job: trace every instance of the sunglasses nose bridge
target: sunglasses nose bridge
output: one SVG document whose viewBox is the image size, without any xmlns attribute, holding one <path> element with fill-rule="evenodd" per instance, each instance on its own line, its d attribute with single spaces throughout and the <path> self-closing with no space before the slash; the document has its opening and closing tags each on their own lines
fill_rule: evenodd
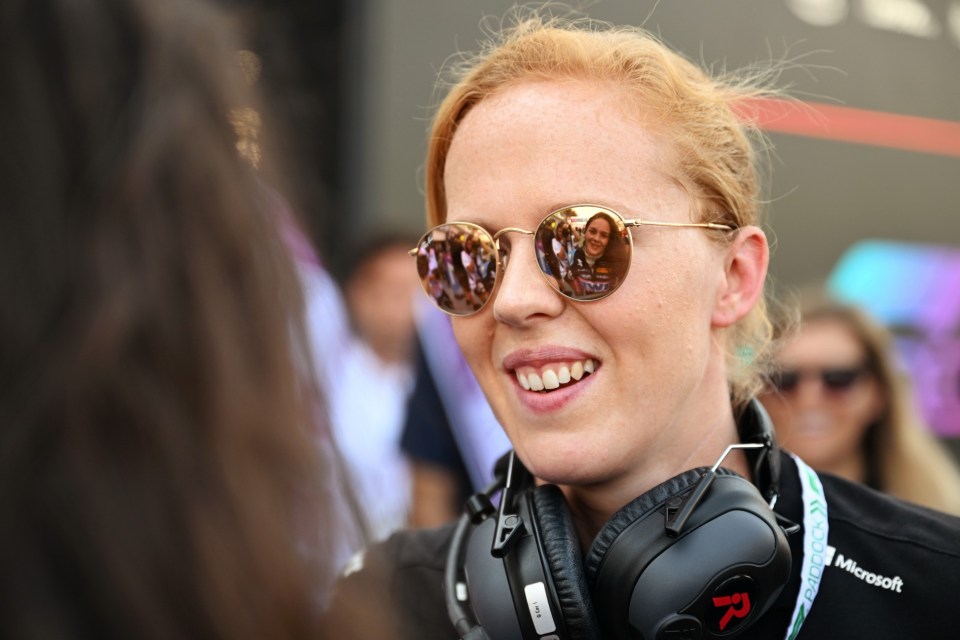
<svg viewBox="0 0 960 640">
<path fill-rule="evenodd" d="M 498 279 L 502 280 L 506 266 L 509 257 L 506 251 L 501 250 L 500 238 L 509 232 L 525 235 L 534 235 L 534 232 L 525 229 L 513 227 L 505 227 L 492 234 L 491 237 L 496 254 L 499 271 Z"/>
<path fill-rule="evenodd" d="M 495 318 L 502 323 L 518 326 L 527 322 L 532 318 L 554 316 L 561 312 L 563 307 L 562 296 L 557 295 L 556 288 L 550 285 L 537 259 L 537 252 L 533 241 L 513 242 L 501 263 L 496 292 L 491 301 Z M 520 229 L 508 229 L 527 235 L 534 235 L 533 232 Z"/>
<path fill-rule="evenodd" d="M 508 227 L 498 231 L 492 236 L 495 249 L 497 252 L 499 268 L 498 279 L 501 285 L 506 274 L 507 264 L 513 265 L 516 261 L 513 256 L 518 252 L 517 245 L 510 245 L 506 248 L 501 248 L 501 237 L 508 233 L 517 233 L 523 235 L 533 236 L 534 232 L 520 228 Z M 524 262 L 532 262 L 536 265 L 536 259 L 534 254 L 530 260 L 524 260 Z M 519 249 L 521 253 L 525 251 L 526 247 Z"/>
<path fill-rule="evenodd" d="M 819 374 L 814 372 L 800 372 L 792 392 L 795 397 L 799 400 L 818 400 L 824 395 L 826 390 L 822 380 Z"/>
<path fill-rule="evenodd" d="M 509 232 L 519 233 L 525 235 L 534 235 L 534 232 L 526 229 L 511 227 L 506 227 L 501 229 L 496 232 L 491 236 L 496 246 L 499 247 L 499 238 L 505 234 Z"/>
</svg>

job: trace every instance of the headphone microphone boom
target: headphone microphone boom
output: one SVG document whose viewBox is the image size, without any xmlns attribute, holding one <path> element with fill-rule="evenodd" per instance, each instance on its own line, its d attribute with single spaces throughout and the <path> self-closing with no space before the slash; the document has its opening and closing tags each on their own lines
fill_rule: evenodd
<svg viewBox="0 0 960 640">
<path fill-rule="evenodd" d="M 772 508 L 778 494 L 779 459 L 772 427 L 762 407 L 754 400 L 737 419 L 743 444 L 730 445 L 713 467 L 692 469 L 667 480 L 624 506 L 600 530 L 584 558 L 570 512 L 558 486 L 538 485 L 511 450 L 497 465 L 495 483 L 469 499 L 453 535 L 444 575 L 445 595 L 449 617 L 463 640 L 664 640 L 725 639 L 737 636 L 761 617 L 780 593 L 791 571 L 791 552 L 785 536 L 800 527 L 783 527 Z M 746 449 L 758 487 L 720 464 L 732 449 Z M 501 490 L 499 507 L 495 508 L 491 497 Z"/>
</svg>

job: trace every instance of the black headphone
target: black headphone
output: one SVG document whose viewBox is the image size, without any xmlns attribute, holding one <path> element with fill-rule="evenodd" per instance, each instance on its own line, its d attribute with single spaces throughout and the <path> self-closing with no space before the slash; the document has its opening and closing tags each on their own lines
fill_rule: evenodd
<svg viewBox="0 0 960 640">
<path fill-rule="evenodd" d="M 448 615 L 463 640 L 598 640 L 602 637 L 629 640 L 686 640 L 735 637 L 762 616 L 780 593 L 790 574 L 791 554 L 786 535 L 800 528 L 772 511 L 778 493 L 779 457 L 771 423 L 762 407 L 753 400 L 736 420 L 743 444 L 731 445 L 712 468 L 694 468 L 663 482 L 620 509 L 598 533 L 584 559 L 571 515 L 559 487 L 552 485 L 535 486 L 533 478 L 511 451 L 497 465 L 494 484 L 470 498 L 456 527 L 447 560 L 444 583 Z M 719 464 L 733 448 L 746 449 L 757 486 Z M 501 490 L 499 509 L 495 509 L 490 497 Z"/>
</svg>

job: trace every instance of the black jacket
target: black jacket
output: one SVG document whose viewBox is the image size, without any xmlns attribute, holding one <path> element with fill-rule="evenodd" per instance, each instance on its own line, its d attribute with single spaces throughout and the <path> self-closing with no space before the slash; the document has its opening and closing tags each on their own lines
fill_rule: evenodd
<svg viewBox="0 0 960 640">
<path fill-rule="evenodd" d="M 891 498 L 865 487 L 825 474 L 820 474 L 828 505 L 829 535 L 819 592 L 797 638 L 819 640 L 835 638 L 901 639 L 918 637 L 948 640 L 960 637 L 960 519 Z M 400 532 L 366 552 L 361 568 L 340 580 L 325 620 L 330 636 L 345 640 L 378 637 L 412 640 L 457 639 L 457 635 L 447 617 L 442 585 L 444 566 L 453 531 L 452 525 L 438 529 Z M 790 579 L 773 606 L 738 639 L 784 639 L 800 589 L 807 587 L 801 576 L 803 531 L 789 536 L 793 559 Z M 775 510 L 794 522 L 803 523 L 801 488 L 794 459 L 781 451 L 781 493 Z"/>
<path fill-rule="evenodd" d="M 574 291 L 579 298 L 587 298 L 601 296 L 616 288 L 624 273 L 623 263 L 618 263 L 603 257 L 597 258 L 592 265 L 588 262 L 585 251 L 581 248 L 576 251 L 568 272 Z"/>
</svg>

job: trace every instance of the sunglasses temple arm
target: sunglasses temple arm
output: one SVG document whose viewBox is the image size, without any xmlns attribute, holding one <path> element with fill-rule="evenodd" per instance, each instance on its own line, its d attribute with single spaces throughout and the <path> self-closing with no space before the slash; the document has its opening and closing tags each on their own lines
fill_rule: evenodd
<svg viewBox="0 0 960 640">
<path fill-rule="evenodd" d="M 736 228 L 732 226 L 724 224 L 714 223 L 691 223 L 669 222 L 659 222 L 639 220 L 629 220 L 624 222 L 626 227 L 654 226 L 667 227 L 692 227 L 731 231 Z"/>
</svg>

